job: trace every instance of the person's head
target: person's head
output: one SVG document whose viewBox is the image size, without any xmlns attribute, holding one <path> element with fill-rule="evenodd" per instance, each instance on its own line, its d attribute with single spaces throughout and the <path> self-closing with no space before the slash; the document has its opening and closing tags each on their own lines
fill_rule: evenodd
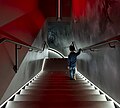
<svg viewBox="0 0 120 108">
<path fill-rule="evenodd" d="M 72 45 L 70 45 L 69 48 L 70 51 L 75 51 L 75 47 Z"/>
</svg>

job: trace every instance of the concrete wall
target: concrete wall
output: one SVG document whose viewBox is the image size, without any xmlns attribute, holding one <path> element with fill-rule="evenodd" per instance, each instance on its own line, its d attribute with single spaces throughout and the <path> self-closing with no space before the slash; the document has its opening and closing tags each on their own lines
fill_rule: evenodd
<svg viewBox="0 0 120 108">
<path fill-rule="evenodd" d="M 119 58 L 120 51 L 120 47 L 117 47 L 114 49 L 108 47 L 104 47 L 106 48 L 102 49 L 99 51 L 84 53 L 83 53 L 77 58 L 79 59 L 78 62 L 78 70 L 85 76 L 101 89 L 110 96 L 117 101 L 120 102 L 120 98 L 119 94 L 120 88 L 119 81 L 120 83 L 120 75 L 119 71 L 120 69 L 119 63 L 120 65 L 120 56 Z"/>
<path fill-rule="evenodd" d="M 42 33 L 40 34 L 41 36 L 45 33 L 44 32 L 42 29 L 41 32 L 40 29 L 41 29 L 43 25 L 45 20 L 43 15 L 42 15 L 41 11 L 39 11 L 37 3 L 38 0 L 30 0 L 32 1 L 26 0 L 27 1 L 21 0 L 0 0 L 0 38 L 6 37 L 14 40 L 17 41 L 18 39 L 23 41 L 27 43 L 28 44 L 32 45 L 32 44 L 41 48 L 42 43 L 40 42 L 33 44 L 33 42 L 39 32 L 39 31 Z M 15 46 L 12 44 L 7 42 L 3 44 L 0 44 L 0 86 L 1 84 L 0 91 L 0 100 L 4 95 L 4 99 L 1 100 L 1 102 L 4 101 L 5 98 L 9 96 L 3 93 L 7 92 L 6 91 L 8 87 L 13 79 L 19 72 L 16 75 L 13 69 L 13 67 L 15 64 Z M 26 59 L 31 58 L 30 60 L 31 60 L 28 64 L 28 65 L 32 65 L 34 63 L 33 61 L 38 58 L 42 59 L 40 58 L 43 56 L 39 57 L 37 53 L 29 52 L 28 51 L 28 48 L 21 47 L 23 48 L 19 50 L 19 66 L 20 66 L 26 54 L 28 53 L 28 55 Z M 26 81 L 35 73 L 33 71 L 33 74 L 30 74 L 28 77 Z M 32 53 L 33 53 L 34 56 L 32 58 L 30 57 Z M 17 88 L 18 87 L 14 87 L 12 88 L 16 88 L 15 90 L 17 90 Z M 6 32 L 5 33 L 4 35 L 2 31 Z M 12 91 L 8 94 L 11 95 Z M 22 71 L 26 71 L 24 68 Z M 39 38 L 43 39 L 44 38 L 39 37 Z M 26 61 L 25 59 L 24 61 Z M 37 46 L 36 44 L 37 43 Z M 26 67 L 27 69 L 27 66 Z M 21 84 L 20 85 L 21 87 Z"/>
<path fill-rule="evenodd" d="M 78 48 L 83 48 L 97 43 L 115 36 L 120 34 L 120 20 L 118 20 L 120 15 L 120 7 L 119 9 L 120 2 L 119 0 L 113 1 L 115 0 L 112 0 L 108 3 L 109 0 L 91 0 L 95 3 L 94 4 L 90 4 L 90 2 L 86 0 L 87 5 L 86 6 L 86 14 L 82 16 L 79 16 L 78 18 L 68 22 L 69 21 L 65 22 L 64 19 L 60 22 L 58 22 L 48 23 L 48 41 L 49 45 L 57 50 L 58 50 L 65 55 L 68 55 L 69 51 L 67 47 L 68 46 L 70 45 L 71 41 L 75 41 L 76 44 Z M 120 80 L 120 71 L 119 73 L 120 67 L 120 44 L 117 43 L 116 48 L 110 48 L 109 45 L 105 45 L 107 46 L 101 48 L 97 51 L 91 52 L 93 51 L 88 51 L 78 56 L 78 70 L 101 89 L 109 95 L 118 102 L 120 103 L 120 94 L 119 96 L 120 86 L 119 84 Z M 106 7 L 103 7 L 105 3 Z M 107 9 L 107 10 L 104 9 L 108 8 Z"/>
<path fill-rule="evenodd" d="M 2 76 L 4 74 L 0 73 L 3 78 L 1 78 L 2 82 L 1 80 L 1 84 L 0 91 L 1 89 L 0 95 L 1 93 L 1 99 L 0 103 L 4 102 L 5 100 L 13 94 L 28 81 L 33 77 L 39 72 L 40 72 L 40 71 L 42 67 L 43 59 L 48 56 L 48 52 L 46 48 L 42 53 L 33 51 L 28 51 L 25 57 L 20 65 L 18 72 L 17 71 L 16 75 L 12 68 L 12 65 L 8 64 L 5 64 L 7 65 L 3 67 L 4 71 L 6 69 L 7 71 L 6 76 L 9 77 L 10 80 L 9 80 L 4 76 Z M 43 44 L 43 42 L 45 39 L 46 38 L 42 37 L 42 31 L 41 29 L 37 37 L 33 43 L 32 45 L 38 47 L 38 48 L 42 48 Z M 7 62 L 9 60 L 7 60 L 8 58 L 5 59 L 6 62 L 3 62 L 3 64 Z M 4 83 L 3 85 L 2 83 L 3 81 Z M 12 54 L 12 51 L 11 52 Z M 9 67 L 6 67 L 7 66 Z M 3 89 L 4 88 L 6 89 Z"/>
<path fill-rule="evenodd" d="M 72 27 L 70 22 L 70 18 L 68 21 L 63 19 L 61 20 L 63 21 L 58 22 L 54 21 L 57 19 L 51 19 L 53 20 L 48 20 L 47 23 L 47 32 L 48 30 L 47 35 L 47 39 L 48 45 L 52 48 L 57 50 L 63 54 L 63 55 L 67 56 L 68 54 L 68 47 L 66 47 L 70 45 L 70 44 L 74 39 L 74 37 L 72 35 Z"/>
<path fill-rule="evenodd" d="M 119 73 L 120 67 L 120 44 L 117 43 L 115 48 L 110 48 L 109 45 L 107 45 L 101 48 L 97 51 L 91 52 L 93 51 L 87 51 L 86 53 L 82 53 L 78 58 L 78 70 L 85 76 L 95 84 L 101 89 L 118 102 L 120 103 L 120 94 L 119 96 L 120 86 L 119 84 L 120 80 L 120 71 Z M 75 23 L 73 25 L 74 34 L 76 39 L 77 46 L 83 48 L 93 44 L 97 43 L 115 36 L 120 34 L 120 21 L 118 20 L 120 15 L 120 7 L 119 9 L 120 2 L 119 0 L 113 1 L 115 0 L 110 0 L 113 2 L 110 4 L 108 4 L 107 14 L 104 10 L 105 8 L 103 7 L 102 0 L 96 1 L 95 8 L 92 13 L 92 10 L 88 10 L 91 11 L 93 16 L 91 17 L 87 16 L 87 20 L 85 16 L 83 21 L 83 19 L 82 19 Z M 105 15 L 108 14 L 108 16 Z M 108 17 L 109 15 L 109 19 Z"/>
</svg>

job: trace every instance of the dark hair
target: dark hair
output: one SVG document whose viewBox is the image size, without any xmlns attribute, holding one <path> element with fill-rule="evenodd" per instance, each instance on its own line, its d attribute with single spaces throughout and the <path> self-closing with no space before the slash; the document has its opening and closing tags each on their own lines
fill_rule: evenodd
<svg viewBox="0 0 120 108">
<path fill-rule="evenodd" d="M 70 51 L 75 51 L 75 47 L 72 45 L 70 45 L 69 48 Z"/>
</svg>

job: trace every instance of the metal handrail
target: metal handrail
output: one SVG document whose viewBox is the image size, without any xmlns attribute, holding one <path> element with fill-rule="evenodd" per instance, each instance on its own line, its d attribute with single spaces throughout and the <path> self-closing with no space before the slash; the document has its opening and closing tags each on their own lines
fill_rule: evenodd
<svg viewBox="0 0 120 108">
<path fill-rule="evenodd" d="M 36 47 L 34 47 L 20 40 L 19 41 L 19 42 L 6 38 L 1 38 L 0 40 L 0 44 L 5 43 L 3 42 L 7 42 L 15 44 L 26 47 L 27 48 L 34 50 L 41 51 L 44 49 L 40 49 Z"/>
<path fill-rule="evenodd" d="M 65 56 L 61 53 L 55 49 L 54 49 L 50 47 L 49 46 L 47 42 L 45 40 L 44 43 L 45 41 L 45 46 L 47 46 L 48 50 L 52 51 L 56 53 L 62 57 L 63 58 L 65 58 Z"/>
<path fill-rule="evenodd" d="M 48 50 L 52 51 L 56 53 L 62 57 L 62 58 L 66 58 L 65 57 L 63 54 L 56 50 L 52 48 L 48 47 Z"/>
<path fill-rule="evenodd" d="M 117 36 L 113 37 L 104 41 L 98 43 L 87 47 L 82 48 L 82 51 L 86 51 L 89 50 L 94 51 L 94 50 L 99 48 L 103 46 L 108 44 L 110 46 L 108 47 L 115 48 L 115 45 L 111 45 L 111 43 L 116 43 L 116 42 L 120 43 L 120 35 Z"/>
<path fill-rule="evenodd" d="M 41 54 L 44 50 L 46 48 L 44 47 L 48 44 L 44 41 L 43 47 L 44 48 L 40 49 L 36 47 L 34 47 L 18 39 L 17 40 L 19 41 L 15 41 L 7 38 L 1 38 L 0 40 L 0 44 L 4 44 L 2 43 L 7 42 L 14 44 L 15 46 L 15 65 L 13 67 L 13 71 L 14 69 L 15 73 L 17 73 L 18 67 L 18 50 L 21 49 L 22 45 L 23 46 L 30 49 L 28 50 L 30 51 L 34 50 L 38 52 L 39 50 Z M 20 46 L 18 49 L 18 44 Z"/>
</svg>

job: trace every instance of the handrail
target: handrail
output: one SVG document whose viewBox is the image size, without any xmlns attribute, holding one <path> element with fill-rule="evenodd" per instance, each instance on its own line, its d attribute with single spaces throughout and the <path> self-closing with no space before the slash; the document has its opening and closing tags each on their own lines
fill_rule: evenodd
<svg viewBox="0 0 120 108">
<path fill-rule="evenodd" d="M 36 47 L 34 47 L 20 40 L 19 41 L 19 42 L 6 38 L 1 38 L 0 40 L 0 44 L 5 43 L 3 42 L 7 42 L 15 44 L 26 47 L 27 48 L 34 50 L 41 51 L 43 50 Z"/>
<path fill-rule="evenodd" d="M 62 57 L 63 58 L 65 58 L 65 56 L 61 53 L 58 51 L 54 49 L 49 47 L 48 43 L 45 41 L 44 40 L 46 47 L 47 45 L 48 50 L 52 51 L 56 53 Z"/>
<path fill-rule="evenodd" d="M 56 50 L 52 48 L 48 47 L 48 50 L 52 51 L 56 53 L 62 57 L 62 58 L 66 58 L 65 57 L 63 54 Z"/>
<path fill-rule="evenodd" d="M 23 46 L 30 49 L 28 50 L 30 51 L 34 50 L 38 52 L 39 50 L 41 54 L 44 50 L 46 45 L 47 45 L 45 41 L 44 42 L 43 47 L 44 48 L 40 49 L 36 47 L 34 47 L 18 39 L 17 39 L 19 42 L 6 38 L 1 38 L 0 40 L 0 44 L 4 44 L 2 43 L 7 42 L 14 44 L 15 46 L 15 65 L 13 67 L 13 71 L 14 69 L 15 73 L 17 73 L 18 67 L 18 50 L 21 49 L 22 45 Z M 18 44 L 20 47 L 21 48 L 18 48 Z"/>
<path fill-rule="evenodd" d="M 87 47 L 82 48 L 82 51 L 90 50 L 93 51 L 96 49 L 108 44 L 110 46 L 108 47 L 115 48 L 115 44 L 113 47 L 111 44 L 112 43 L 116 42 L 114 43 L 119 42 L 120 44 L 120 35 L 117 36 L 113 37 L 104 41 L 98 43 Z"/>
</svg>

